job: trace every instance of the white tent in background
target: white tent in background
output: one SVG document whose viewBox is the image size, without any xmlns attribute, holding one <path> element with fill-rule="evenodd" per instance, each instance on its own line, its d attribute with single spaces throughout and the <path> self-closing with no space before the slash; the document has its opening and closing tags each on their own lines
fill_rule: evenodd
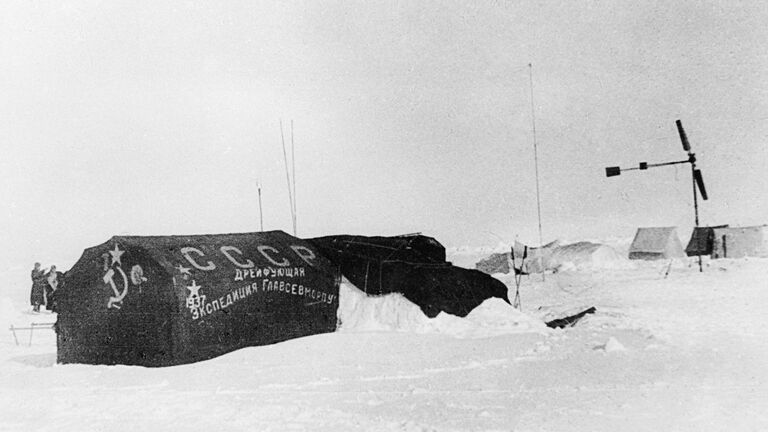
<svg viewBox="0 0 768 432">
<path fill-rule="evenodd" d="M 553 252 L 559 245 L 560 241 L 556 240 L 540 247 L 528 247 L 527 252 L 527 257 L 523 260 L 526 245 L 516 241 L 513 248 L 516 267 L 526 273 L 539 273 L 543 272 L 550 267 L 549 262 Z"/>
<path fill-rule="evenodd" d="M 625 258 L 609 245 L 587 242 L 580 242 L 560 246 L 558 240 L 539 248 L 529 248 L 527 257 L 523 261 L 524 245 L 517 241 L 513 249 L 515 254 L 515 265 L 525 273 L 540 273 L 548 270 L 555 271 L 569 265 L 578 269 L 597 269 L 620 268 L 631 266 Z M 476 269 L 489 274 L 500 273 L 510 273 L 512 264 L 510 253 L 496 253 L 476 263 Z"/>
<path fill-rule="evenodd" d="M 577 268 L 598 269 L 623 268 L 631 265 L 624 256 L 608 245 L 588 242 L 579 242 L 557 247 L 552 253 L 550 257 L 549 268 L 554 269 L 561 268 L 566 265 L 571 264 Z"/>
<path fill-rule="evenodd" d="M 686 258 L 685 252 L 676 231 L 676 227 L 646 227 L 638 229 L 629 250 L 629 259 L 654 260 L 676 258 Z"/>
<path fill-rule="evenodd" d="M 768 255 L 768 235 L 766 235 L 767 225 L 743 227 L 719 227 L 713 229 L 712 258 L 739 258 L 749 256 L 759 257 Z"/>
</svg>

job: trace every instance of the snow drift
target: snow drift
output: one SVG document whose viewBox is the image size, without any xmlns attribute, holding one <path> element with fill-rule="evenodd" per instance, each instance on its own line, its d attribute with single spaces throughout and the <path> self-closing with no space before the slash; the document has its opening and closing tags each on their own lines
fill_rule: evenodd
<svg viewBox="0 0 768 432">
<path fill-rule="evenodd" d="M 338 313 L 339 331 L 348 332 L 391 331 L 418 333 L 438 333 L 460 338 L 479 338 L 507 334 L 534 332 L 546 332 L 547 328 L 543 321 L 521 313 L 499 298 L 489 298 L 463 318 L 442 312 L 433 318 L 427 317 L 417 305 L 409 301 L 401 293 L 394 293 L 378 296 L 368 296 L 343 277 L 339 290 L 339 309 Z"/>
<path fill-rule="evenodd" d="M 574 270 L 587 271 L 591 270 L 624 269 L 633 268 L 633 264 L 611 247 L 604 244 L 588 242 L 580 242 L 563 245 L 553 242 L 544 248 L 530 249 L 525 261 L 523 261 L 522 245 L 516 245 L 515 252 L 515 264 L 519 270 L 522 264 L 522 271 L 529 273 L 540 273 L 545 271 Z M 505 253 L 495 253 L 476 263 L 476 269 L 489 274 L 501 273 L 505 274 L 510 273 L 512 264 L 510 251 Z"/>
</svg>

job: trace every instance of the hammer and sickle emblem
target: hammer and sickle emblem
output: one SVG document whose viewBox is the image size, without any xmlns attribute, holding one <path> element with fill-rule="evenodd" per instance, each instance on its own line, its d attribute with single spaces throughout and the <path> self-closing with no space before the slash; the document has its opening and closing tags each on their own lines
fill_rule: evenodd
<svg viewBox="0 0 768 432">
<path fill-rule="evenodd" d="M 128 293 L 128 280 L 126 275 L 120 267 L 116 267 L 117 271 L 122 275 L 124 285 L 122 292 L 119 291 L 114 281 L 115 270 L 112 268 L 109 269 L 103 278 L 104 283 L 110 285 L 115 295 L 110 297 L 108 303 L 108 308 L 115 307 L 116 309 L 120 309 L 122 301 Z"/>
</svg>

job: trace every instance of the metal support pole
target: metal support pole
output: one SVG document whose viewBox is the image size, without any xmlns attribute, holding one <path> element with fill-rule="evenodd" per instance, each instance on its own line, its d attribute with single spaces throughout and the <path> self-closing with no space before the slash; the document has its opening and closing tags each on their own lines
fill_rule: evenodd
<svg viewBox="0 0 768 432">
<path fill-rule="evenodd" d="M 19 345 L 18 339 L 16 334 L 15 329 L 13 325 L 11 325 L 10 327 L 10 331 L 14 334 L 13 335 L 15 341 L 15 345 Z"/>
<path fill-rule="evenodd" d="M 694 200 L 695 220 L 695 228 L 699 227 L 698 203 L 695 170 L 695 162 L 691 163 L 692 180 L 693 196 Z M 698 260 L 699 268 L 700 272 L 703 272 L 702 259 L 699 253 Z"/>
<path fill-rule="evenodd" d="M 535 110 L 532 75 L 532 63 L 529 63 L 529 76 L 531 108 L 532 132 L 533 136 L 534 152 L 535 173 L 536 187 L 537 208 L 539 241 L 540 246 L 543 246 L 543 239 L 541 217 L 540 190 L 539 180 L 538 157 L 535 117 Z M 545 281 L 545 272 L 542 268 L 542 280 Z"/>
<path fill-rule="evenodd" d="M 261 193 L 261 188 L 259 185 L 258 190 L 259 209 L 260 217 L 260 231 L 262 232 L 264 231 L 263 220 L 262 200 Z"/>
</svg>

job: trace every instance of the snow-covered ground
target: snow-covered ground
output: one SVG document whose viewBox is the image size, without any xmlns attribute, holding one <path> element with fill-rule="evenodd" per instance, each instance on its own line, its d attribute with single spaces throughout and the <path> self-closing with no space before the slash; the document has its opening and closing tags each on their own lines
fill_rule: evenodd
<svg viewBox="0 0 768 432">
<path fill-rule="evenodd" d="M 724 431 L 765 430 L 768 426 L 768 324 L 768 259 L 709 260 L 703 273 L 685 263 L 642 263 L 632 268 L 564 272 L 523 278 L 521 287 L 522 313 L 491 299 L 464 319 L 442 315 L 430 321 L 400 295 L 365 300 L 351 286 L 342 286 L 339 332 L 251 348 L 192 365 L 164 368 L 55 364 L 55 336 L 51 330 L 36 330 L 30 347 L 28 333 L 20 332 L 17 346 L 8 327 L 38 322 L 54 322 L 54 315 L 28 313 L 28 286 L 7 287 L 0 296 L 0 431 L 124 431 L 171 430 L 284 431 L 288 430 L 457 431 L 515 430 L 520 431 Z M 566 330 L 547 330 L 542 321 L 596 306 L 597 312 Z M 469 250 L 454 250 L 452 260 L 468 260 Z M 498 275 L 506 284 L 514 289 L 513 277 Z M 4 272 L 4 282 L 23 278 Z"/>
</svg>

